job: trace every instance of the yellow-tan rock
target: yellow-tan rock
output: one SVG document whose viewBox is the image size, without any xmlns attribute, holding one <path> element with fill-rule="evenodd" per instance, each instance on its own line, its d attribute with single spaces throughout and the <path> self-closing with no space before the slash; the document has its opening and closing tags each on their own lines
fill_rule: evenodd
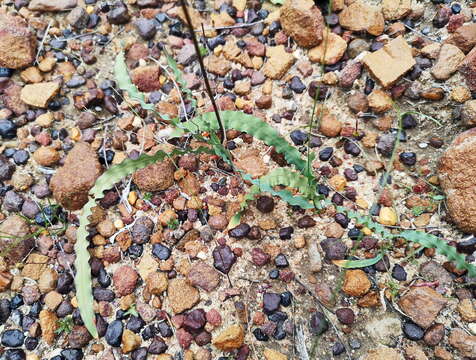
<svg viewBox="0 0 476 360">
<path fill-rule="evenodd" d="M 341 59 L 345 52 L 347 48 L 347 42 L 343 38 L 336 34 L 325 29 L 324 33 L 325 34 L 323 41 L 317 46 L 309 50 L 308 55 L 310 60 L 313 62 L 323 63 L 327 65 L 331 65 L 337 63 Z"/>
<path fill-rule="evenodd" d="M 293 64 L 295 60 L 294 56 L 290 53 L 286 52 L 284 45 L 279 45 L 272 47 L 267 47 L 266 52 L 267 60 L 263 68 L 264 74 L 269 78 L 276 80 L 282 78 Z"/>
<path fill-rule="evenodd" d="M 412 54 L 412 50 L 403 37 L 400 36 L 391 41 L 379 50 L 364 57 L 363 62 L 366 67 L 369 71 L 379 82 L 384 87 L 388 87 L 392 85 L 396 82 L 408 71 L 416 64 Z"/>
<path fill-rule="evenodd" d="M 269 348 L 265 348 L 264 352 L 263 353 L 266 360 L 287 360 L 288 358 L 287 356 L 275 350 Z"/>
<path fill-rule="evenodd" d="M 342 12 L 339 15 L 339 22 L 342 27 L 354 31 L 367 31 L 369 34 L 377 36 L 382 34 L 385 26 L 384 18 L 380 7 L 371 5 L 367 1 L 357 0 L 350 5 L 344 8 Z"/>
<path fill-rule="evenodd" d="M 141 344 L 141 337 L 137 334 L 128 329 L 123 330 L 122 339 L 122 344 L 121 342 L 122 352 L 125 354 L 129 353 L 134 350 L 138 348 Z"/>
<path fill-rule="evenodd" d="M 56 82 L 41 82 L 43 83 L 29 84 L 27 85 L 21 90 L 20 97 L 23 102 L 29 105 L 40 108 L 46 108 L 49 102 L 52 98 L 58 94 L 60 88 L 60 84 Z"/>
<path fill-rule="evenodd" d="M 190 309 L 196 304 L 200 301 L 200 295 L 198 290 L 187 282 L 187 280 L 183 279 L 174 279 L 169 282 L 168 289 L 168 297 L 169 303 L 174 313 L 177 314 Z"/>
<path fill-rule="evenodd" d="M 237 349 L 243 345 L 244 341 L 244 337 L 245 335 L 243 327 L 240 325 L 236 324 L 230 326 L 220 333 L 213 341 L 213 345 L 219 349 L 228 352 Z"/>
<path fill-rule="evenodd" d="M 54 343 L 56 336 L 55 331 L 57 330 L 58 326 L 57 322 L 58 318 L 54 312 L 43 308 L 39 315 L 39 321 L 41 329 L 42 334 L 42 338 L 48 345 L 52 345 Z"/>
<path fill-rule="evenodd" d="M 382 4 L 382 11 L 383 15 L 386 20 L 398 20 L 403 18 L 411 13 L 412 7 L 411 0 L 383 0 L 381 6 Z"/>
</svg>

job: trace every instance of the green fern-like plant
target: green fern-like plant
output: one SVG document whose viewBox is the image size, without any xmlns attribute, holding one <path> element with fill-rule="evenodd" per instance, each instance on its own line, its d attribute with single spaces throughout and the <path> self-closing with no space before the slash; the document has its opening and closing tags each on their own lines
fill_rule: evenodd
<svg viewBox="0 0 476 360">
<path fill-rule="evenodd" d="M 306 178 L 300 174 L 287 168 L 278 168 L 274 170 L 258 179 L 253 179 L 249 174 L 243 174 L 242 177 L 253 184 L 245 196 L 244 199 L 240 205 L 240 211 L 232 217 L 229 224 L 229 228 L 235 227 L 239 224 L 243 212 L 247 207 L 249 202 L 254 200 L 255 196 L 263 192 L 267 192 L 274 196 L 278 196 L 290 205 L 298 206 L 304 209 L 311 209 L 315 207 L 311 202 L 312 195 L 309 190 Z M 297 189 L 302 194 L 306 194 L 306 197 L 292 194 L 289 190 L 276 190 L 273 188 L 279 185 L 283 185 L 288 187 Z"/>
<path fill-rule="evenodd" d="M 466 262 L 464 255 L 458 253 L 455 247 L 451 246 L 446 242 L 442 239 L 434 235 L 418 231 L 406 230 L 395 236 L 419 244 L 425 248 L 434 248 L 437 253 L 446 257 L 450 261 L 454 262 L 457 269 L 462 270 L 467 270 L 469 277 L 476 277 L 476 267 L 470 263 Z"/>
<path fill-rule="evenodd" d="M 155 111 L 155 108 L 153 104 L 146 103 L 145 96 L 142 92 L 139 91 L 137 87 L 133 84 L 129 75 L 123 52 L 120 52 L 117 56 L 114 66 L 114 71 L 115 77 L 117 81 L 118 87 L 122 90 L 127 92 L 131 100 L 139 101 L 141 107 L 145 110 Z"/>
<path fill-rule="evenodd" d="M 274 147 L 277 152 L 283 154 L 287 162 L 295 166 L 297 170 L 302 172 L 306 170 L 306 162 L 302 157 L 300 152 L 280 135 L 277 130 L 261 119 L 238 111 L 221 111 L 220 114 L 226 129 L 232 129 L 247 133 L 259 140 L 263 141 L 266 145 Z M 195 117 L 192 121 L 182 124 L 176 128 L 171 137 L 180 137 L 186 133 L 207 132 L 214 132 L 220 129 L 215 112 L 209 112 Z"/>
</svg>

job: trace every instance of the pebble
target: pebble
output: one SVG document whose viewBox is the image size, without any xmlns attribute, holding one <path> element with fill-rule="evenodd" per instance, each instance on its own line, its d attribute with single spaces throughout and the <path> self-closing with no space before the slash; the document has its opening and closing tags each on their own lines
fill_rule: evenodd
<svg viewBox="0 0 476 360">
<path fill-rule="evenodd" d="M 413 323 L 411 323 L 407 322 L 403 324 L 403 331 L 406 337 L 411 340 L 413 341 L 417 341 L 422 339 L 424 335 L 424 330 L 417 325 Z"/>
<path fill-rule="evenodd" d="M 392 272 L 392 277 L 397 280 L 400 281 L 406 281 L 407 279 L 407 274 L 405 270 L 401 265 L 397 264 L 393 267 Z"/>
<path fill-rule="evenodd" d="M 269 213 L 273 211 L 275 206 L 274 199 L 271 197 L 262 195 L 258 197 L 256 201 L 256 205 L 257 209 L 263 213 Z"/>
<path fill-rule="evenodd" d="M 137 244 L 143 244 L 148 242 L 153 231 L 155 224 L 150 218 L 146 216 L 142 216 L 137 219 L 133 226 L 131 231 L 132 237 L 133 242 Z"/>
<path fill-rule="evenodd" d="M 263 294 L 263 310 L 267 315 L 271 314 L 279 309 L 281 302 L 281 298 L 279 294 L 275 293 L 267 293 Z"/>
<path fill-rule="evenodd" d="M 108 325 L 105 337 L 106 342 L 111 346 L 115 347 L 119 347 L 121 345 L 121 341 L 123 333 L 123 325 L 121 321 L 119 320 L 114 320 Z"/>
<path fill-rule="evenodd" d="M 280 268 L 284 268 L 290 265 L 285 255 L 283 254 L 278 254 L 275 258 L 274 262 L 276 267 Z"/>
<path fill-rule="evenodd" d="M 168 260 L 171 254 L 171 250 L 167 247 L 161 244 L 154 244 L 153 246 L 152 253 L 154 256 L 161 260 Z"/>
<path fill-rule="evenodd" d="M 3 346 L 10 347 L 20 347 L 23 345 L 25 337 L 23 333 L 19 330 L 13 329 L 15 330 L 8 330 L 4 331 L 1 337 L 1 343 Z"/>
<path fill-rule="evenodd" d="M 232 229 L 229 230 L 229 236 L 234 238 L 241 239 L 247 236 L 249 233 L 251 229 L 251 228 L 248 224 L 244 223 L 241 223 L 241 224 Z"/>
<path fill-rule="evenodd" d="M 156 25 L 155 21 L 143 18 L 139 18 L 135 23 L 135 25 L 139 34 L 144 40 L 148 40 L 153 39 L 157 31 Z"/>
<path fill-rule="evenodd" d="M 5 360 L 24 360 L 26 359 L 26 355 L 24 351 L 21 349 L 9 349 L 4 352 L 4 356 Z"/>
<path fill-rule="evenodd" d="M 4 139 L 13 139 L 16 137 L 17 133 L 17 127 L 12 121 L 4 119 L 0 120 L 0 136 Z"/>
<path fill-rule="evenodd" d="M 335 311 L 336 316 L 340 322 L 346 325 L 351 325 L 355 320 L 355 315 L 352 309 L 348 308 L 340 308 Z"/>
</svg>

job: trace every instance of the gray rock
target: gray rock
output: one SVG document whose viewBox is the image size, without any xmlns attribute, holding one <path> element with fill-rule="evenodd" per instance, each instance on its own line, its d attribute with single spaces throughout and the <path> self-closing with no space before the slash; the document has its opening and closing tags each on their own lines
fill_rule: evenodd
<svg viewBox="0 0 476 360">
<path fill-rule="evenodd" d="M 7 211 L 14 212 L 19 212 L 21 209 L 24 201 L 23 197 L 18 194 L 15 191 L 11 190 L 5 193 L 5 195 L 3 205 L 3 209 Z"/>
<path fill-rule="evenodd" d="M 379 137 L 377 144 L 377 150 L 383 155 L 387 157 L 390 157 L 392 153 L 394 147 L 395 137 L 393 134 L 384 134 Z"/>
<path fill-rule="evenodd" d="M 370 48 L 370 44 L 366 41 L 362 39 L 355 39 L 349 43 L 347 50 L 347 52 L 350 58 L 354 58 L 360 54 L 365 51 L 368 51 Z"/>
<path fill-rule="evenodd" d="M 33 219 L 38 214 L 40 210 L 38 206 L 34 201 L 30 199 L 26 199 L 23 203 L 21 210 L 21 213 L 28 218 Z"/>
<path fill-rule="evenodd" d="M 183 46 L 178 55 L 177 59 L 179 64 L 185 65 L 185 66 L 189 65 L 194 61 L 198 58 L 197 57 L 194 46 L 193 44 L 188 44 L 184 46 Z"/>
<path fill-rule="evenodd" d="M 29 11 L 30 10 L 46 12 L 55 12 L 67 10 L 75 8 L 77 5 L 77 0 L 31 0 L 28 6 Z"/>
<path fill-rule="evenodd" d="M 8 160 L 9 159 L 2 155 L 0 155 L 0 181 L 9 180 L 12 176 L 15 170 L 15 165 Z"/>
<path fill-rule="evenodd" d="M 77 29 L 83 29 L 87 27 L 89 20 L 89 15 L 83 7 L 76 7 L 68 14 L 67 19 L 68 23 L 73 27 Z"/>
<path fill-rule="evenodd" d="M 157 31 L 156 26 L 156 21 L 143 18 L 139 18 L 135 23 L 135 25 L 139 34 L 144 40 L 148 40 L 153 39 Z"/>
<path fill-rule="evenodd" d="M 111 10 L 107 13 L 107 18 L 110 24 L 124 24 L 130 21 L 130 15 L 127 7 L 124 3 L 119 1 L 114 4 Z"/>
</svg>

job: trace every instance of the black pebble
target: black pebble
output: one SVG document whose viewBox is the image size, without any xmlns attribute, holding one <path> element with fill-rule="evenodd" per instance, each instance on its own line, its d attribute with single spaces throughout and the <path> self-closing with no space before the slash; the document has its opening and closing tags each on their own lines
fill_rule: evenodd
<svg viewBox="0 0 476 360">
<path fill-rule="evenodd" d="M 83 353 L 81 349 L 63 349 L 65 350 L 61 351 L 61 356 L 62 356 L 64 360 L 81 360 L 83 357 Z"/>
<path fill-rule="evenodd" d="M 288 260 L 284 254 L 278 254 L 274 260 L 276 267 L 281 268 L 283 268 L 289 266 Z"/>
<path fill-rule="evenodd" d="M 417 341 L 423 338 L 424 334 L 424 330 L 417 325 L 412 323 L 407 322 L 403 324 L 403 331 L 406 337 L 411 340 L 416 341 Z"/>
<path fill-rule="evenodd" d="M 256 340 L 261 341 L 268 341 L 269 339 L 268 335 L 261 330 L 261 328 L 255 328 L 257 329 L 253 330 L 253 335 L 255 336 Z"/>
<path fill-rule="evenodd" d="M 392 272 L 392 277 L 397 280 L 400 281 L 406 281 L 407 279 L 407 274 L 405 270 L 401 265 L 397 264 L 393 267 Z"/>
<path fill-rule="evenodd" d="M 4 359 L 7 360 L 24 360 L 26 359 L 26 355 L 24 351 L 20 349 L 9 349 L 5 351 L 4 355 Z"/>
<path fill-rule="evenodd" d="M 280 294 L 281 300 L 281 304 L 282 306 L 287 307 L 291 305 L 293 297 L 292 293 L 288 291 L 287 291 Z"/>
<path fill-rule="evenodd" d="M 115 347 L 119 347 L 121 344 L 122 335 L 123 331 L 123 325 L 121 321 L 119 320 L 113 320 L 109 325 L 106 332 L 105 337 L 107 343 L 111 346 Z"/>
<path fill-rule="evenodd" d="M 154 244 L 153 246 L 152 253 L 153 255 L 161 260 L 166 260 L 170 257 L 171 253 L 171 252 L 169 248 L 161 244 Z"/>
</svg>

